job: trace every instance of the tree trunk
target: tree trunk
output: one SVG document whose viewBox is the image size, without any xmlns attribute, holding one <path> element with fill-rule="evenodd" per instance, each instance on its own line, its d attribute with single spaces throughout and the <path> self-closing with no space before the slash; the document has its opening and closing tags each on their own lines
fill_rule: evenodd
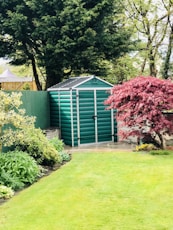
<svg viewBox="0 0 173 230">
<path fill-rule="evenodd" d="M 32 55 L 31 61 L 32 63 L 32 67 L 33 73 L 35 80 L 37 88 L 37 89 L 41 91 L 42 89 L 42 87 L 40 83 L 39 78 L 36 67 L 35 59 Z"/>
<path fill-rule="evenodd" d="M 141 69 L 141 73 L 142 75 L 145 69 L 147 59 L 145 58 L 142 64 Z"/>
<path fill-rule="evenodd" d="M 168 47 L 165 60 L 163 70 L 163 77 L 164 79 L 168 79 L 169 77 L 168 71 L 169 71 L 170 64 L 170 60 L 172 51 L 173 37 L 173 26 L 171 27 L 171 31 L 170 33 Z"/>
<path fill-rule="evenodd" d="M 155 58 L 152 50 L 150 48 L 149 55 L 149 62 L 150 76 L 152 76 L 156 77 L 157 76 L 157 72 L 155 64 Z"/>
<path fill-rule="evenodd" d="M 158 135 L 160 142 L 160 147 L 161 149 L 165 149 L 166 145 L 165 147 L 165 142 L 162 134 L 158 133 L 156 134 Z"/>
<path fill-rule="evenodd" d="M 29 60 L 31 60 L 32 68 L 33 73 L 37 88 L 37 90 L 40 90 L 41 92 L 42 88 L 42 87 L 40 83 L 39 78 L 37 71 L 35 58 L 33 53 L 29 51 L 31 50 L 27 47 L 30 47 L 26 45 L 28 44 L 24 42 L 22 42 L 25 52 L 28 57 Z"/>
</svg>

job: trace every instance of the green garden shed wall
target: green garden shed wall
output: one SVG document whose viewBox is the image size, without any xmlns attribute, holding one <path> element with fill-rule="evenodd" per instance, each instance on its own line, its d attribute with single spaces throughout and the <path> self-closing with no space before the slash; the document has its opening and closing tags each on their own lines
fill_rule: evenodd
<svg viewBox="0 0 173 230">
<path fill-rule="evenodd" d="M 87 76 L 85 77 L 79 77 L 71 78 L 55 85 L 48 89 L 50 98 L 50 121 L 51 127 L 56 127 L 60 129 L 61 137 L 66 145 L 75 146 L 79 146 L 83 144 L 99 143 L 104 142 L 112 142 L 117 141 L 117 128 L 113 110 L 106 110 L 104 103 L 105 99 L 109 96 L 110 91 L 113 85 L 97 77 L 93 76 Z"/>
</svg>

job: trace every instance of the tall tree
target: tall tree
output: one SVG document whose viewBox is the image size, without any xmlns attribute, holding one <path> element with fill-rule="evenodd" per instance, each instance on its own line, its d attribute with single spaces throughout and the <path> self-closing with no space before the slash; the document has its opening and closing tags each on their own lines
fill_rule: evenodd
<svg viewBox="0 0 173 230">
<path fill-rule="evenodd" d="M 166 53 L 163 65 L 163 78 L 168 79 L 170 76 L 169 71 L 170 73 L 171 67 L 171 56 L 173 52 L 172 53 L 173 49 L 173 12 L 172 10 L 171 14 L 168 15 L 168 36 L 167 40 L 168 38 Z M 170 0 L 168 5 L 165 4 L 163 0 L 164 5 L 168 12 L 169 12 L 172 7 L 173 9 L 173 0 Z M 173 74 L 172 72 L 171 74 Z"/>
<path fill-rule="evenodd" d="M 157 76 L 158 70 L 157 65 L 157 61 L 160 56 L 160 52 L 163 48 L 164 43 L 167 43 L 168 38 L 170 34 L 170 19 L 173 12 L 173 7 L 172 0 L 157 0 L 157 4 L 155 0 L 147 0 L 143 1 L 139 0 L 126 0 L 126 10 L 128 21 L 132 23 L 136 29 L 136 32 L 141 40 L 143 45 L 139 49 L 140 57 L 142 57 L 143 61 L 141 65 L 141 73 L 143 73 L 148 65 L 149 69 L 149 74 L 153 76 Z M 170 58 L 168 57 L 167 61 Z"/>
<path fill-rule="evenodd" d="M 126 30 L 123 23 L 115 16 L 124 10 L 117 0 L 99 0 L 95 1 L 87 0 L 56 0 L 48 1 L 30 0 L 8 0 L 0 2 L 0 26 L 1 30 L 0 43 L 0 47 L 4 47 L 0 53 L 2 57 L 6 56 L 11 58 L 12 62 L 16 64 L 31 63 L 38 88 L 42 88 L 38 75 L 38 67 L 41 67 L 46 78 L 46 88 L 62 80 L 63 78 L 73 74 L 90 73 L 99 75 L 103 75 L 103 68 L 100 67 L 103 60 L 110 60 L 118 57 L 128 51 L 130 38 L 130 31 Z"/>
</svg>

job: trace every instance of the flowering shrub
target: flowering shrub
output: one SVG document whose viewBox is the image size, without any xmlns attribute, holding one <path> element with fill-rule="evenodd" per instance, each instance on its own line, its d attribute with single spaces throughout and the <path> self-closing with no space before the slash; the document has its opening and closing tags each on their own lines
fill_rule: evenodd
<svg viewBox="0 0 173 230">
<path fill-rule="evenodd" d="M 14 195 L 14 191 L 9 187 L 2 185 L 0 185 L 0 199 L 9 199 L 10 198 Z"/>
</svg>

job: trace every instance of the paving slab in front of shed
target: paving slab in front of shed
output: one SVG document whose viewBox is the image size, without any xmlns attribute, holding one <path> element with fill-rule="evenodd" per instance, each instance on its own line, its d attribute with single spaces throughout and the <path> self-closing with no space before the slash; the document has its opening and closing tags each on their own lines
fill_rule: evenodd
<svg viewBox="0 0 173 230">
<path fill-rule="evenodd" d="M 132 151 L 134 150 L 136 145 L 132 143 L 130 144 L 126 142 L 110 142 L 108 143 L 92 144 L 88 144 L 79 146 L 77 147 L 65 146 L 65 150 L 71 152 L 71 153 L 76 152 L 89 151 L 93 150 L 91 151 L 97 151 L 102 150 L 107 151 L 111 151 L 113 150 L 118 151 L 122 150 L 127 151 Z"/>
</svg>

